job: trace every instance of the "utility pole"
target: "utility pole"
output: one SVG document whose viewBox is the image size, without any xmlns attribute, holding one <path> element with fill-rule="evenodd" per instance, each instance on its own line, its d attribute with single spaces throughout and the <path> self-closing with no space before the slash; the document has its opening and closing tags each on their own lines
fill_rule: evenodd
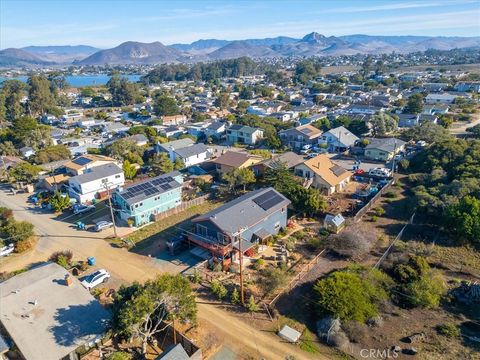
<svg viewBox="0 0 480 360">
<path fill-rule="evenodd" d="M 238 237 L 239 241 L 239 250 L 240 256 L 239 260 L 240 266 L 240 286 L 241 300 L 241 304 L 244 305 L 245 304 L 244 297 L 243 275 L 243 256 L 241 244 L 241 237 L 240 232 Z"/>
<path fill-rule="evenodd" d="M 107 191 L 107 193 L 109 204 L 112 222 L 113 224 L 114 233 L 115 237 L 118 237 L 117 232 L 116 226 L 113 209 L 111 199 L 110 192 L 110 188 L 109 188 L 107 179 L 103 180 L 105 181 L 102 181 Z"/>
<path fill-rule="evenodd" d="M 392 160 L 392 170 L 391 168 L 392 174 L 392 184 L 396 183 L 395 182 L 394 176 L 395 168 L 395 159 L 397 147 L 397 142 L 395 138 L 394 145 L 394 152 Z"/>
</svg>

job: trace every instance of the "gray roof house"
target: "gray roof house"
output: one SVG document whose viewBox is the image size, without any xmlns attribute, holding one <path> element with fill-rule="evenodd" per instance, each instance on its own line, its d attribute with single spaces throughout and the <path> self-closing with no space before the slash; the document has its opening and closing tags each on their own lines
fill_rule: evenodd
<svg viewBox="0 0 480 360">
<path fill-rule="evenodd" d="M 123 171 L 119 166 L 114 163 L 108 163 L 108 164 L 97 166 L 86 170 L 83 174 L 71 177 L 68 182 L 69 187 L 68 189 L 70 197 L 75 198 L 80 203 L 91 201 L 97 197 L 101 193 L 106 191 L 105 184 L 106 182 L 111 190 L 123 185 L 125 180 Z"/>
<path fill-rule="evenodd" d="M 187 167 L 201 163 L 209 159 L 211 156 L 209 149 L 206 145 L 202 143 L 198 143 L 193 145 L 170 151 L 169 153 L 171 161 L 175 161 L 178 157 L 182 160 L 186 167 Z"/>
<path fill-rule="evenodd" d="M 191 242 L 224 259 L 224 260 L 239 248 L 239 238 L 242 239 L 241 247 L 243 252 L 249 249 L 256 243 L 264 240 L 270 236 L 276 234 L 287 225 L 287 207 L 290 203 L 289 199 L 270 187 L 249 192 L 203 215 L 198 216 L 192 220 L 195 227 L 194 231 L 187 234 Z"/>
<path fill-rule="evenodd" d="M 322 134 L 321 138 L 319 138 L 319 144 L 326 144 L 328 149 L 330 152 L 345 151 L 352 146 L 359 140 L 359 138 L 343 126 L 338 127 L 330 130 Z"/>
<path fill-rule="evenodd" d="M 370 143 L 365 147 L 365 158 L 378 161 L 390 161 L 393 157 L 404 149 L 406 142 L 399 139 L 393 138 L 375 138 L 369 139 Z"/>
<path fill-rule="evenodd" d="M 196 143 L 191 139 L 189 138 L 184 138 L 186 139 L 181 139 L 168 142 L 161 144 L 160 143 L 155 146 L 157 152 L 164 152 L 168 153 L 172 150 L 177 150 L 184 147 L 191 146 Z"/>
<path fill-rule="evenodd" d="M 0 301 L 0 321 L 8 336 L 15 344 L 24 359 L 29 360 L 56 360 L 66 358 L 77 358 L 74 354 L 79 347 L 90 348 L 103 337 L 109 325 L 110 313 L 83 287 L 78 279 L 72 276 L 62 267 L 54 263 L 47 263 L 8 279 L 1 284 Z M 71 282 L 68 286 L 65 280 L 66 276 L 70 276 Z"/>
</svg>

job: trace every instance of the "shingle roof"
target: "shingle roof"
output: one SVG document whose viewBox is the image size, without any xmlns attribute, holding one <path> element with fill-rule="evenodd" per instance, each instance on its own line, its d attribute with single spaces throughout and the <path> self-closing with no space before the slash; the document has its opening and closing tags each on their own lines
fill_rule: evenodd
<svg viewBox="0 0 480 360">
<path fill-rule="evenodd" d="M 185 147 L 193 145 L 195 143 L 192 139 L 188 138 L 184 138 L 186 139 L 181 139 L 157 145 L 161 148 L 166 152 L 167 152 L 171 149 L 177 150 Z"/>
<path fill-rule="evenodd" d="M 246 153 L 236 152 L 232 151 L 228 151 L 213 161 L 214 163 L 238 168 L 250 159 L 253 158 L 258 158 L 259 161 L 261 161 L 261 158 L 250 155 Z"/>
<path fill-rule="evenodd" d="M 75 179 L 79 184 L 87 183 L 96 180 L 123 173 L 123 171 L 118 165 L 111 163 L 91 168 L 89 171 L 83 174 L 72 177 L 71 180 Z"/>
<path fill-rule="evenodd" d="M 208 147 L 204 144 L 202 143 L 198 143 L 200 144 L 195 144 L 191 146 L 186 147 L 176 150 L 175 151 L 176 154 L 183 158 L 187 158 L 198 154 L 202 154 L 208 151 Z"/>
<path fill-rule="evenodd" d="M 332 129 L 331 129 L 324 134 L 325 136 L 327 133 L 332 135 L 336 138 L 337 138 L 339 142 L 346 146 L 350 146 L 354 145 L 357 140 L 359 140 L 359 138 L 344 127 L 343 126 L 339 126 L 339 127 Z"/>
<path fill-rule="evenodd" d="M 172 347 L 167 348 L 163 353 L 156 358 L 156 360 L 186 360 L 190 359 L 190 358 L 187 353 L 184 349 L 181 344 L 177 344 Z"/>
<path fill-rule="evenodd" d="M 114 159 L 106 156 L 90 154 L 87 154 L 80 156 L 69 162 L 65 164 L 65 167 L 68 168 L 77 170 L 84 167 L 87 164 L 97 161 L 115 161 Z"/>
<path fill-rule="evenodd" d="M 262 163 L 266 166 L 271 168 L 275 168 L 277 166 L 281 163 L 285 164 L 287 168 L 291 168 L 301 163 L 303 163 L 304 159 L 304 157 L 293 152 L 285 152 L 285 153 L 275 156 L 271 159 L 266 160 Z"/>
<path fill-rule="evenodd" d="M 376 149 L 384 151 L 389 153 L 394 151 L 395 147 L 399 148 L 406 144 L 407 143 L 399 139 L 393 138 L 372 138 L 374 139 L 370 139 L 370 143 L 367 145 L 365 149 Z"/>
<path fill-rule="evenodd" d="M 331 186 L 335 186 L 351 176 L 352 176 L 352 173 L 344 169 L 331 161 L 324 153 L 315 157 L 304 162 L 305 167 L 306 166 Z"/>
<path fill-rule="evenodd" d="M 274 189 L 270 187 L 256 190 L 245 194 L 209 212 L 194 219 L 193 222 L 206 221 L 211 221 L 220 229 L 226 233 L 234 233 L 241 229 L 248 228 L 263 220 L 266 217 L 282 208 L 286 207 L 290 204 L 290 200 L 285 197 Z M 261 205 L 264 203 L 270 205 L 268 201 L 273 198 L 277 199 L 271 203 L 275 204 L 265 210 Z M 267 197 L 260 201 L 262 195 Z"/>
</svg>

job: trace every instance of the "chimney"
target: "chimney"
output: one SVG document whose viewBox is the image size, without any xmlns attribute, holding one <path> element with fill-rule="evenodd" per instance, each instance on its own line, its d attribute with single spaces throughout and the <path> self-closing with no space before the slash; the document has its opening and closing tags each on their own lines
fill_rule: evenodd
<svg viewBox="0 0 480 360">
<path fill-rule="evenodd" d="M 72 286 L 73 284 L 73 280 L 69 274 L 68 274 L 66 275 L 65 276 L 65 280 L 64 278 L 66 286 Z"/>
</svg>

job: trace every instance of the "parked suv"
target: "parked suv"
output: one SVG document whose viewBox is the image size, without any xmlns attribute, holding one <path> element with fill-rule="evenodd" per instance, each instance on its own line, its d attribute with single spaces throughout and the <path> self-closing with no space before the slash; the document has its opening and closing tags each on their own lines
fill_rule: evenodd
<svg viewBox="0 0 480 360">
<path fill-rule="evenodd" d="M 378 177 L 383 178 L 387 178 L 392 176 L 392 174 L 391 170 L 384 168 L 371 168 L 368 173 L 369 175 Z"/>
</svg>

